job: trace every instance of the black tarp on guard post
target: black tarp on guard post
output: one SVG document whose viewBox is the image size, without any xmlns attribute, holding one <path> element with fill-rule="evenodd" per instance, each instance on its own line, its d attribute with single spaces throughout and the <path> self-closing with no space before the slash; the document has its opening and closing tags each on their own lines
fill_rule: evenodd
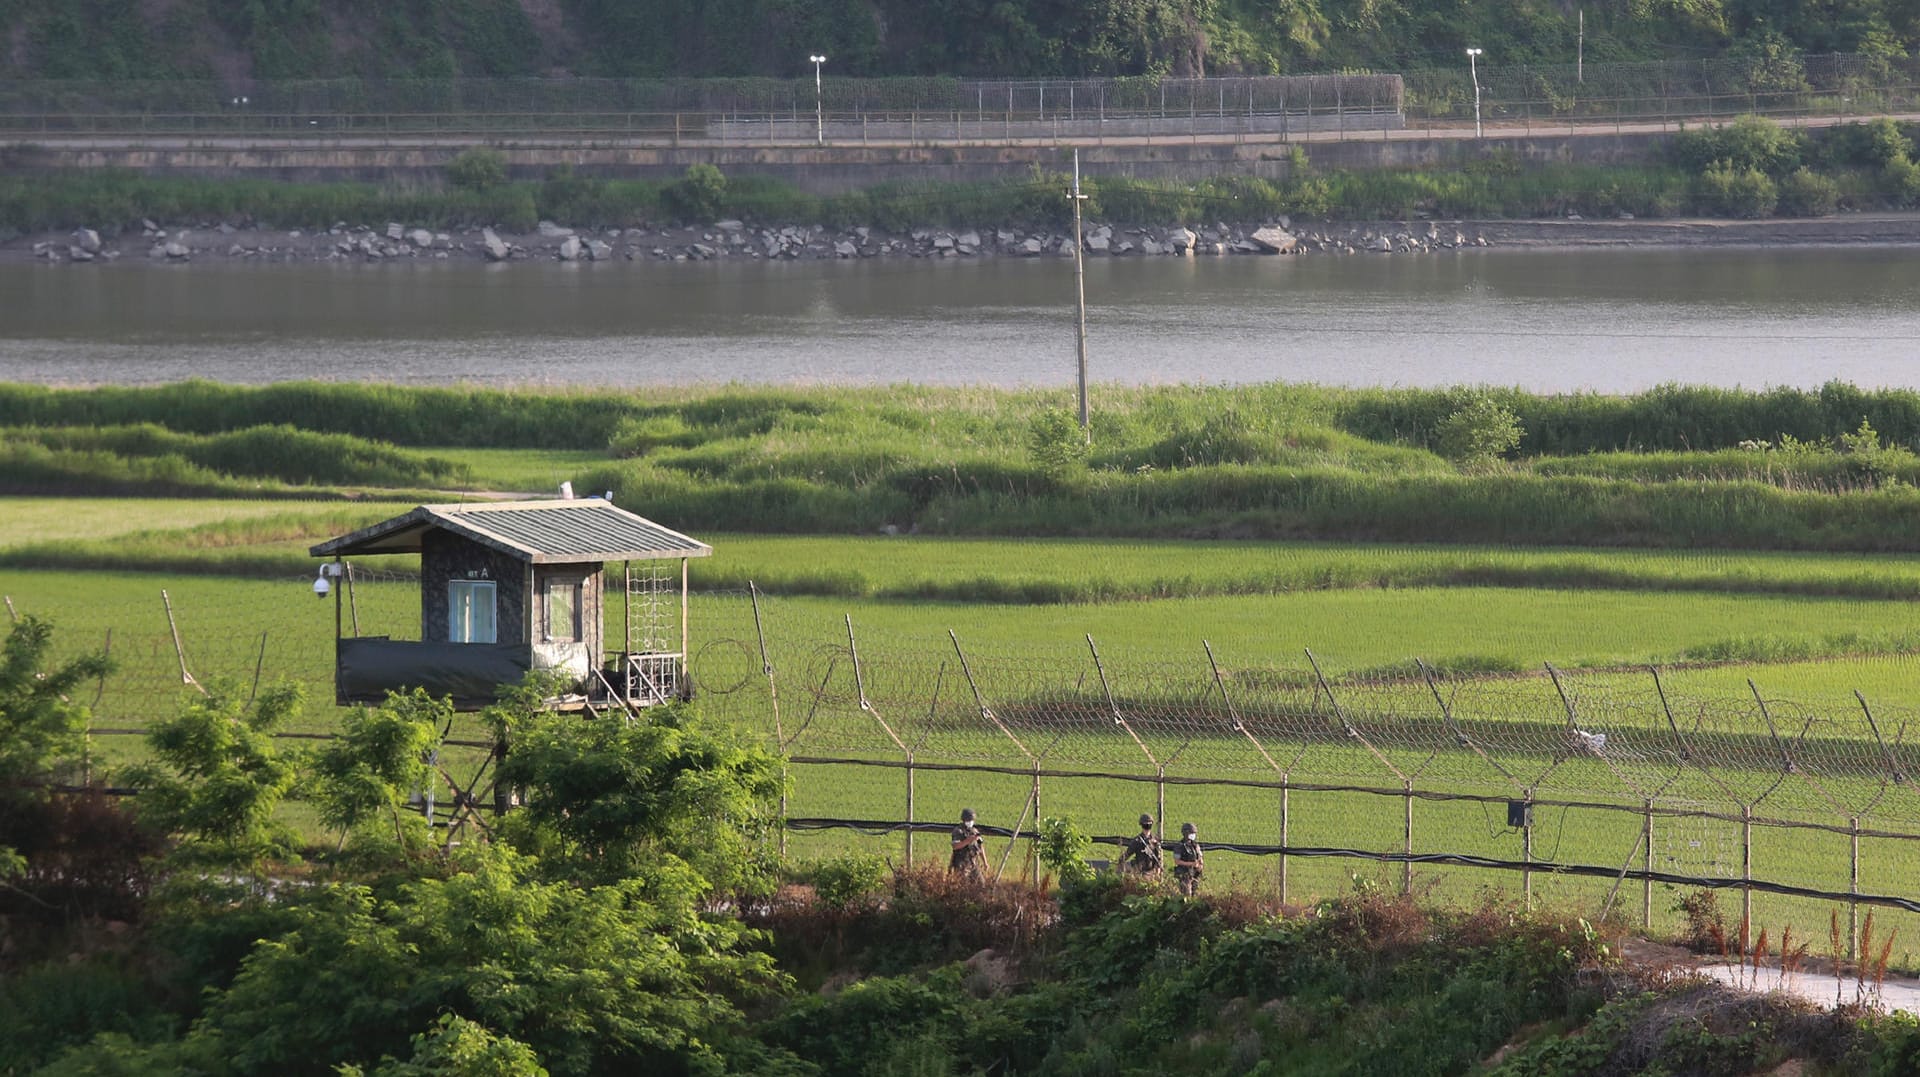
<svg viewBox="0 0 1920 1077">
<path fill-rule="evenodd" d="M 495 702 L 499 688 L 519 684 L 532 666 L 531 646 L 524 643 L 488 644 L 400 641 L 378 638 L 342 638 L 337 641 L 336 696 L 339 703 L 383 703 L 389 692 L 422 688 L 435 698 L 451 696 L 458 707 L 475 708 Z"/>
</svg>

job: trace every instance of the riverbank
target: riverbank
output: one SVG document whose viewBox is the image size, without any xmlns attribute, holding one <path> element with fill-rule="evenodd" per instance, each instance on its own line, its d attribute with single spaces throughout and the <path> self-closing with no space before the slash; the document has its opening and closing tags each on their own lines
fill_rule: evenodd
<svg viewBox="0 0 1920 1077">
<path fill-rule="evenodd" d="M 95 229 L 37 233 L 0 244 L 0 263 L 220 262 L 295 263 L 415 260 L 519 261 L 668 261 L 1035 257 L 1072 255 L 1072 229 L 837 229 L 814 225 L 750 226 L 738 220 L 719 220 L 707 226 L 591 229 L 544 223 L 530 232 L 477 229 L 432 230 L 394 221 L 376 225 L 340 223 L 321 231 L 264 229 L 201 221 L 182 226 L 158 222 L 116 235 Z M 1818 218 L 1750 220 L 1678 219 L 1407 220 L 1396 222 L 1295 222 L 1285 216 L 1257 224 L 1144 227 L 1086 222 L 1083 243 L 1092 257 L 1216 256 L 1278 254 L 1419 254 L 1473 247 L 1530 248 L 1920 245 L 1920 212 L 1880 212 Z"/>
</svg>

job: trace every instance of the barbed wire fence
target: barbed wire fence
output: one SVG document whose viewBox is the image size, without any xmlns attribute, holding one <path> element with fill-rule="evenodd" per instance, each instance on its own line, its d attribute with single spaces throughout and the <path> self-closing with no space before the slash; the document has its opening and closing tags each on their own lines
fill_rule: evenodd
<svg viewBox="0 0 1920 1077">
<path fill-rule="evenodd" d="M 1842 908 L 1847 956 L 1856 957 L 1864 911 L 1920 929 L 1913 871 L 1920 862 L 1920 710 L 1865 697 L 1814 702 L 1775 695 L 1751 680 L 1743 694 L 1675 690 L 1676 670 L 1643 667 L 1492 674 L 1434 669 L 1419 661 L 1358 672 L 1327 669 L 1309 649 L 1287 656 L 1214 646 L 1199 637 L 1173 649 L 1151 622 L 1130 640 L 982 638 L 930 629 L 865 631 L 852 616 L 829 617 L 824 600 L 773 599 L 756 592 L 698 596 L 691 670 L 704 711 L 753 732 L 788 759 L 793 780 L 782 851 L 803 859 L 863 845 L 908 864 L 939 862 L 960 807 L 974 807 L 999 846 L 989 863 L 996 876 L 1037 878 L 1036 833 L 1046 817 L 1070 817 L 1108 848 L 1121 844 L 1142 811 L 1170 832 L 1179 820 L 1199 824 L 1215 885 L 1258 887 L 1297 904 L 1352 888 L 1356 877 L 1458 903 L 1495 890 L 1664 930 L 1676 921 L 1655 890 L 1708 889 L 1737 895 L 1736 933 L 1791 923 L 1803 937 L 1818 937 Z M 284 737 L 317 741 L 332 737 L 330 611 L 300 601 L 304 582 L 288 582 L 285 606 L 264 610 L 257 595 L 187 581 L 166 591 L 87 607 L 88 628 L 59 636 L 62 653 L 107 649 L 118 669 L 94 686 L 84 781 L 98 781 L 140 754 L 145 725 L 218 680 L 232 692 L 292 678 L 320 705 Z M 501 749 L 471 715 L 448 729 L 419 806 L 453 839 L 506 801 L 490 780 Z M 418 582 L 411 576 L 357 571 L 344 613 L 362 631 L 418 636 Z"/>
<path fill-rule="evenodd" d="M 394 80 L 0 80 L 0 135 L 22 138 L 86 135 L 311 138 L 472 137 L 479 140 L 616 138 L 640 143 L 750 145 L 887 142 L 1034 142 L 1123 139 L 1347 140 L 1472 127 L 1477 75 L 1480 117 L 1497 132 L 1530 133 L 1536 128 L 1663 128 L 1748 114 L 1812 121 L 1904 114 L 1920 109 L 1920 58 L 1817 54 L 1561 65 L 1459 64 L 1393 73 L 1351 73 L 1174 79 L 1152 77 L 1057 79 L 843 78 L 747 79 L 466 78 Z"/>
</svg>

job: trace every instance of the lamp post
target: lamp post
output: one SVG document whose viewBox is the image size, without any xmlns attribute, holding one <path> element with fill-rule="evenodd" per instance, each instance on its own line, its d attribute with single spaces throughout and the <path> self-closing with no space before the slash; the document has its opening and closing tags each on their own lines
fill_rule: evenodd
<svg viewBox="0 0 1920 1077">
<path fill-rule="evenodd" d="M 1483 138 L 1483 132 L 1481 118 L 1481 92 L 1477 77 L 1477 57 L 1483 53 L 1483 49 L 1475 47 L 1469 47 L 1465 51 L 1469 59 L 1474 95 L 1474 109 L 1476 138 Z"/>
<path fill-rule="evenodd" d="M 812 54 L 808 59 L 815 66 L 816 84 L 816 144 L 824 145 L 824 133 L 822 103 L 821 66 L 828 60 L 825 55 Z"/>
</svg>

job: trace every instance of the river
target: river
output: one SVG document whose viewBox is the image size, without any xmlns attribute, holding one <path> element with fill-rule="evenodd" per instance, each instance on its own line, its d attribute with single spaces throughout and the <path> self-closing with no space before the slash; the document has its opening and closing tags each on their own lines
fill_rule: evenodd
<svg viewBox="0 0 1920 1077">
<path fill-rule="evenodd" d="M 194 377 L 246 384 L 293 379 L 627 387 L 697 383 L 1070 385 L 1074 377 L 1073 268 L 1067 259 L 1027 260 L 555 264 L 256 264 L 0 266 L 0 380 L 69 384 L 155 383 Z M 1631 391 L 1670 381 L 1736 386 L 1815 386 L 1827 380 L 1920 388 L 1914 341 L 1920 338 L 1920 249 L 1894 246 L 1777 249 L 1479 250 L 1434 255 L 1095 259 L 1086 266 L 1092 378 L 1124 383 L 1302 381 L 1344 385 L 1501 384 L 1543 391 Z"/>
</svg>

